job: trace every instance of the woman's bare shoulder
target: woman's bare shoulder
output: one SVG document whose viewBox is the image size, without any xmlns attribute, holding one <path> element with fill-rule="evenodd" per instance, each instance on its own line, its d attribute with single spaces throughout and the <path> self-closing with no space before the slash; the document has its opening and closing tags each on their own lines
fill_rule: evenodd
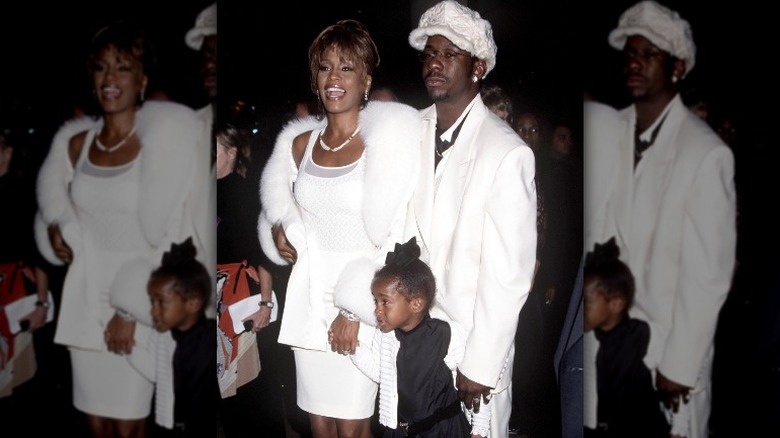
<svg viewBox="0 0 780 438">
<path fill-rule="evenodd" d="M 74 167 L 78 159 L 85 144 L 87 133 L 87 131 L 83 131 L 76 134 L 70 138 L 68 150 L 71 163 Z"/>
<path fill-rule="evenodd" d="M 296 167 L 299 167 L 303 158 L 310 137 L 313 131 L 308 131 L 298 135 L 293 139 L 292 150 L 292 154 L 296 164 Z"/>
</svg>

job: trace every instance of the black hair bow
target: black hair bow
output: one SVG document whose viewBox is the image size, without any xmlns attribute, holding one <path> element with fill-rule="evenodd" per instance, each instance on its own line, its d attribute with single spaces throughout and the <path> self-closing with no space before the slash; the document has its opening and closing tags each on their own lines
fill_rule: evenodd
<svg viewBox="0 0 780 438">
<path fill-rule="evenodd" d="M 416 237 L 412 237 L 409 241 L 403 244 L 396 243 L 394 251 L 388 252 L 385 262 L 386 265 L 393 265 L 401 267 L 407 266 L 415 260 L 418 259 L 421 253 L 420 248 L 416 243 Z"/>
<path fill-rule="evenodd" d="M 616 261 L 619 258 L 620 250 L 616 243 L 614 235 L 606 242 L 602 244 L 596 243 L 593 251 L 586 254 L 585 265 L 590 266 L 597 266 Z"/>
<path fill-rule="evenodd" d="M 179 244 L 175 243 L 171 243 L 171 247 L 169 251 L 165 252 L 162 257 L 162 265 L 179 265 L 187 263 L 195 258 L 197 250 L 193 243 L 191 235 L 186 240 Z"/>
</svg>

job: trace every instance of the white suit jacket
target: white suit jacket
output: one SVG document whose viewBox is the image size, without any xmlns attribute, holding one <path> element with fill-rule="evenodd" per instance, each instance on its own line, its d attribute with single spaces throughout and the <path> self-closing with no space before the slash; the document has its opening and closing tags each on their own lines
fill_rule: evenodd
<svg viewBox="0 0 780 438">
<path fill-rule="evenodd" d="M 515 335 L 519 313 L 527 298 L 534 270 L 537 238 L 536 225 L 536 209 L 535 162 L 533 152 L 507 124 L 489 111 L 478 96 L 446 161 L 437 195 L 434 200 L 434 138 L 436 126 L 436 111 L 434 106 L 421 110 L 423 121 L 423 136 L 420 147 L 420 170 L 416 190 L 407 215 L 405 240 L 416 235 L 422 251 L 421 258 L 429 264 L 436 278 L 437 298 L 431 316 L 455 320 L 468 331 L 465 354 L 459 368 L 471 380 L 501 391 L 510 383 Z M 507 373 L 501 372 L 508 359 Z"/>
<path fill-rule="evenodd" d="M 646 362 L 674 381 L 692 387 L 699 387 L 709 381 L 713 341 L 718 315 L 730 287 L 735 260 L 736 240 L 736 196 L 734 182 L 733 153 L 706 124 L 687 110 L 677 95 L 670 104 L 668 114 L 653 146 L 646 151 L 634 172 L 633 167 L 634 128 L 636 113 L 633 105 L 619 112 L 620 142 L 611 148 L 606 143 L 598 149 L 589 148 L 586 154 L 606 154 L 591 159 L 614 160 L 611 172 L 591 176 L 608 182 L 604 188 L 608 194 L 599 197 L 600 208 L 586 210 L 597 217 L 586 221 L 592 229 L 586 230 L 590 250 L 594 241 L 605 241 L 614 234 L 621 249 L 621 258 L 630 266 L 636 282 L 636 299 L 630 314 L 651 324 L 651 341 Z"/>
</svg>

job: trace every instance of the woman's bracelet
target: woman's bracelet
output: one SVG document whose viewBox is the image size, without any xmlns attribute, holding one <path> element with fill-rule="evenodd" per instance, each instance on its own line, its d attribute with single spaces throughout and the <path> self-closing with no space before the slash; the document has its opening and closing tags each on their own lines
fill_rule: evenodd
<svg viewBox="0 0 780 438">
<path fill-rule="evenodd" d="M 348 320 L 352 322 L 358 322 L 361 320 L 360 319 L 357 315 L 353 313 L 348 310 L 342 308 L 338 312 Z"/>
<path fill-rule="evenodd" d="M 126 321 L 131 322 L 135 321 L 135 320 L 131 314 L 121 309 L 116 308 L 116 314 L 118 314 L 122 319 Z"/>
</svg>

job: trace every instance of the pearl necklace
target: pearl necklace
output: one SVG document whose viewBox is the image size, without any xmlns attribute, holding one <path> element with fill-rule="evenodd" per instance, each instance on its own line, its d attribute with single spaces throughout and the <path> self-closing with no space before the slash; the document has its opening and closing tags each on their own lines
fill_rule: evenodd
<svg viewBox="0 0 780 438">
<path fill-rule="evenodd" d="M 99 135 L 95 136 L 96 147 L 101 151 L 110 153 L 115 151 L 123 146 L 136 131 L 136 127 L 134 124 L 133 127 L 127 135 L 115 145 L 110 148 L 106 147 L 99 139 Z"/>
<path fill-rule="evenodd" d="M 342 144 L 337 147 L 333 148 L 329 147 L 324 141 L 322 137 L 322 132 L 319 137 L 319 141 L 320 145 L 324 150 L 332 152 L 336 152 L 338 151 L 350 143 L 355 136 L 357 135 L 360 130 L 359 124 L 356 129 Z"/>
</svg>

